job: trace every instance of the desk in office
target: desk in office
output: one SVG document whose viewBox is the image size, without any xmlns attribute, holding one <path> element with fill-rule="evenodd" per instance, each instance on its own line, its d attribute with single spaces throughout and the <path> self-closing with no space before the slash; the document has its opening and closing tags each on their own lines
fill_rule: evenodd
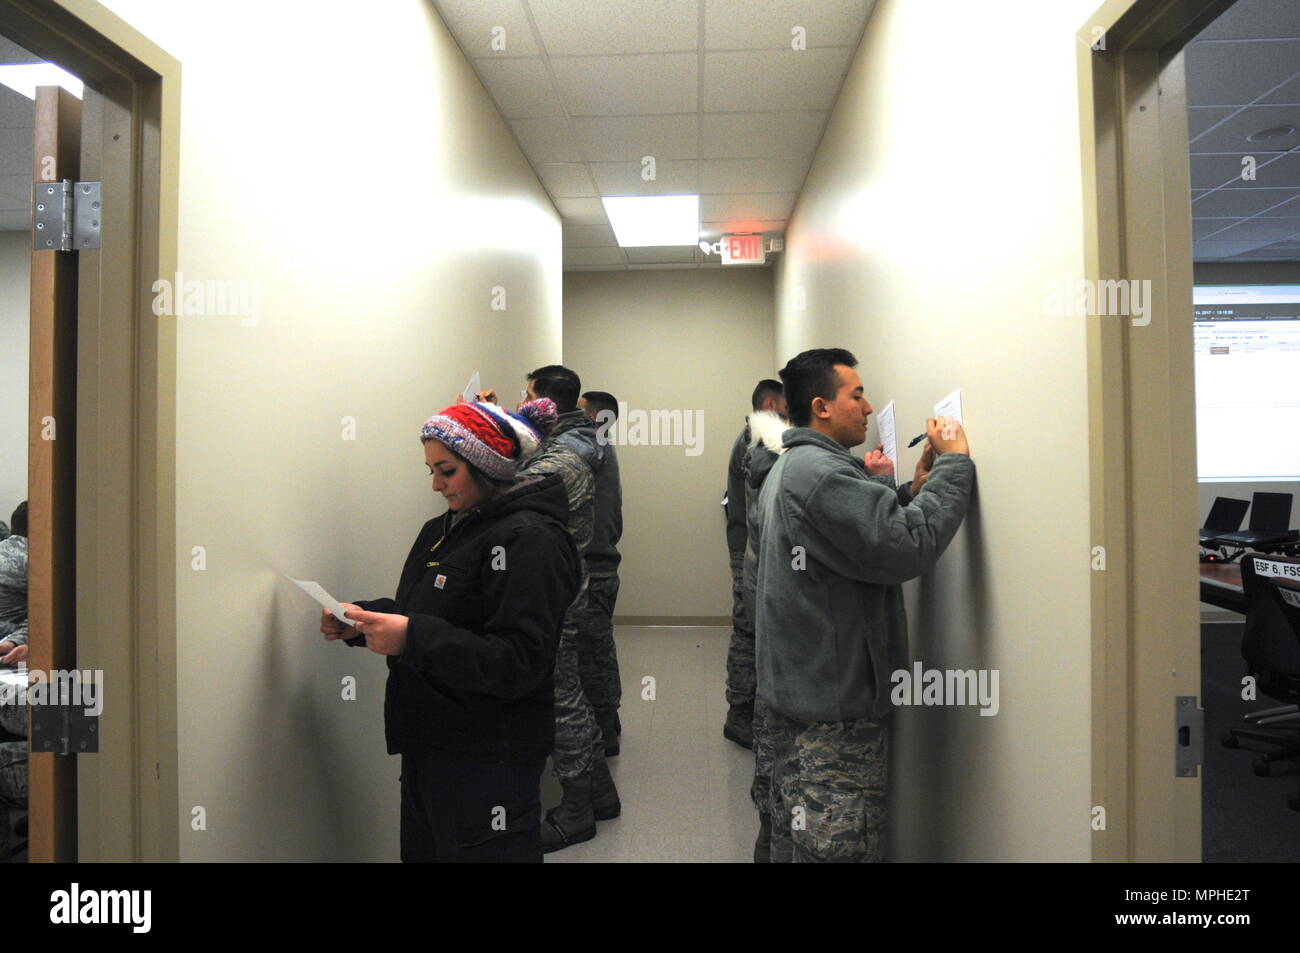
<svg viewBox="0 0 1300 953">
<path fill-rule="evenodd" d="M 1200 600 L 1211 605 L 1244 615 L 1246 607 L 1240 565 L 1235 563 L 1201 563 L 1200 568 Z"/>
</svg>

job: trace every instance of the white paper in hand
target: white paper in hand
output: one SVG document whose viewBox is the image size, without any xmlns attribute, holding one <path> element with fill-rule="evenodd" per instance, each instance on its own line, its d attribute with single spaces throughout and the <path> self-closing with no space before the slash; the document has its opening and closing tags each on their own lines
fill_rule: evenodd
<svg viewBox="0 0 1300 953">
<path fill-rule="evenodd" d="M 466 402 L 476 402 L 481 388 L 480 375 L 478 371 L 475 371 L 467 384 L 462 396 Z"/>
<path fill-rule="evenodd" d="M 343 607 L 316 582 L 295 579 L 285 576 L 316 601 L 325 609 L 346 625 L 355 626 L 355 622 L 345 617 Z"/>
<path fill-rule="evenodd" d="M 894 405 L 891 400 L 877 415 L 877 425 L 880 443 L 883 444 L 883 452 L 892 461 L 896 474 L 898 467 L 898 458 L 894 411 Z"/>
<path fill-rule="evenodd" d="M 959 387 L 935 405 L 935 417 L 948 417 L 954 419 L 964 426 L 962 411 L 961 392 Z"/>
</svg>

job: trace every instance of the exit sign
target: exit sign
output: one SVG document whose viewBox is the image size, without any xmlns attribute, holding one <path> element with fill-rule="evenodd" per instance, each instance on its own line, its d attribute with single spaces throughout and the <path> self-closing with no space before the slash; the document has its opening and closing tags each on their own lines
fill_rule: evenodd
<svg viewBox="0 0 1300 953">
<path fill-rule="evenodd" d="M 760 264 L 765 262 L 765 253 L 763 247 L 763 237 L 760 233 L 751 235 L 723 235 L 721 242 L 722 264 L 745 264 L 756 263 Z"/>
</svg>

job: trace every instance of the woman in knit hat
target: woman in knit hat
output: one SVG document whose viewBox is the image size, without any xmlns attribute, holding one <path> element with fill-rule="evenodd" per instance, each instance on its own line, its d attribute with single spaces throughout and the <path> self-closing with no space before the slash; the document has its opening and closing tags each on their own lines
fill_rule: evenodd
<svg viewBox="0 0 1300 953">
<path fill-rule="evenodd" d="M 581 580 L 580 555 L 566 527 L 568 498 L 558 475 L 515 478 L 518 463 L 535 452 L 557 421 L 554 403 L 545 399 L 523 403 L 515 414 L 487 402 L 458 403 L 427 420 L 420 434 L 434 489 L 446 498 L 448 511 L 425 524 L 409 554 L 394 597 L 347 604 L 345 615 L 356 624 L 353 632 L 328 613 L 322 614 L 322 634 L 388 656 L 385 725 L 388 752 L 401 755 L 401 856 L 403 861 L 540 861 L 540 776 L 554 741 L 552 670 L 565 610 L 578 594 Z"/>
</svg>

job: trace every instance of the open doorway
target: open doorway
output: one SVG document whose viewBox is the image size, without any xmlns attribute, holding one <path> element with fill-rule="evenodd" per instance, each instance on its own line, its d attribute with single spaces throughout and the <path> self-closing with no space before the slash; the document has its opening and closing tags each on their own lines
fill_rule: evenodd
<svg viewBox="0 0 1300 953">
<path fill-rule="evenodd" d="M 1207 517 L 1198 483 L 1197 398 L 1226 367 L 1203 362 L 1229 356 L 1195 312 L 1194 288 L 1215 282 L 1226 266 L 1286 267 L 1245 260 L 1291 234 L 1276 213 L 1300 193 L 1300 185 L 1267 194 L 1270 184 L 1241 178 L 1242 169 L 1269 165 L 1275 177 L 1294 160 L 1280 121 L 1246 129 L 1292 100 L 1273 98 L 1296 86 L 1294 39 L 1284 35 L 1292 4 L 1225 0 L 1111 0 L 1079 31 L 1088 279 L 1112 287 L 1146 288 L 1147 313 L 1097 311 L 1089 329 L 1089 399 L 1094 557 L 1093 573 L 1094 791 L 1097 806 L 1120 805 L 1118 823 L 1095 829 L 1094 858 L 1101 860 L 1222 860 L 1224 843 L 1254 821 L 1247 806 L 1224 802 L 1221 782 L 1241 772 L 1222 763 L 1213 731 L 1235 715 L 1229 700 L 1241 691 L 1242 663 L 1229 635 L 1203 654 L 1199 579 L 1191 570 L 1189 533 Z M 1243 432 L 1241 393 L 1213 408 L 1204 400 L 1200 439 L 1226 449 Z M 1216 454 L 1207 445 L 1200 456 L 1202 478 Z M 1196 362 L 1194 341 L 1207 352 Z"/>
<path fill-rule="evenodd" d="M 26 712 L 20 701 L 27 675 L 27 558 L 28 428 L 31 188 L 34 100 L 25 95 L 9 75 L 39 62 L 39 58 L 0 35 L 0 70 L 6 74 L 0 85 L 0 227 L 0 533 L 0 863 L 27 861 L 28 854 L 28 733 Z"/>
<path fill-rule="evenodd" d="M 175 270 L 179 64 L 102 7 L 77 3 L 0 0 L 5 37 L 28 54 L 85 80 L 81 101 L 44 83 L 38 87 L 32 135 L 24 144 L 6 130 L 5 153 L 28 163 L 20 178 L 2 180 L 20 218 L 29 216 L 33 185 L 51 188 L 52 208 L 72 204 L 73 185 L 100 182 L 99 248 L 74 251 L 40 250 L 25 224 L 20 234 L 31 263 L 31 314 L 46 305 L 56 320 L 29 323 L 28 396 L 19 431 L 24 434 L 32 546 L 28 563 L 29 683 L 38 672 L 91 671 L 103 704 L 94 727 L 98 753 L 69 754 L 64 712 L 44 706 L 57 717 L 47 733 L 29 721 L 28 732 L 58 740 L 52 746 L 30 742 L 28 860 L 38 861 L 175 859 L 177 835 L 174 660 L 174 326 L 152 317 L 149 302 L 152 281 Z M 58 134 L 42 142 L 42 128 Z"/>
<path fill-rule="evenodd" d="M 1258 592 L 1252 605 L 1243 589 L 1242 566 L 1249 552 L 1290 558 L 1300 555 L 1293 498 L 1300 485 L 1300 443 L 1293 438 L 1300 419 L 1300 122 L 1300 6 L 1281 0 L 1239 0 L 1188 44 L 1186 51 L 1194 272 L 1194 329 L 1202 592 L 1201 672 L 1206 738 L 1202 791 L 1203 860 L 1216 862 L 1291 861 L 1300 853 L 1300 821 L 1289 800 L 1300 806 L 1300 770 L 1289 747 L 1300 740 L 1300 718 L 1288 683 L 1299 672 L 1300 644 L 1283 614 L 1270 609 L 1271 593 Z"/>
</svg>

